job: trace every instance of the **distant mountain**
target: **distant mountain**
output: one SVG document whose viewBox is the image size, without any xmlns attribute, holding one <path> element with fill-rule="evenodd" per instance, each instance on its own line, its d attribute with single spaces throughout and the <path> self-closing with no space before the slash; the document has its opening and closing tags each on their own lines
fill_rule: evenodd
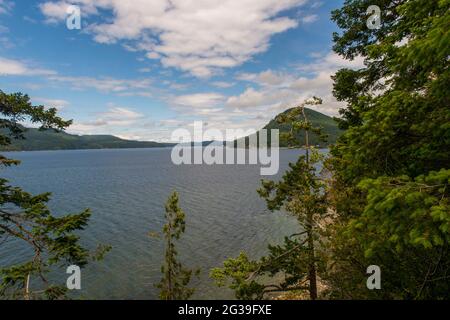
<svg viewBox="0 0 450 320">
<path fill-rule="evenodd" d="M 305 108 L 305 112 L 308 119 L 315 127 L 322 127 L 322 133 L 328 135 L 327 143 L 322 142 L 316 134 L 310 132 L 309 140 L 310 144 L 318 146 L 322 148 L 328 147 L 330 144 L 334 144 L 343 131 L 339 129 L 337 123 L 333 118 L 311 109 Z M 276 121 L 280 116 L 284 114 L 288 113 L 293 109 L 289 109 L 284 112 L 278 115 L 263 128 L 268 130 L 268 139 L 270 142 L 270 129 L 280 129 L 280 136 L 284 132 L 289 132 L 291 128 L 291 125 L 285 124 L 280 124 Z M 280 137 L 280 143 L 280 147 L 288 147 L 288 141 Z M 297 135 L 297 140 L 303 142 L 304 140 L 304 133 L 302 132 Z M 248 145 L 249 138 L 246 136 L 246 145 Z"/>
<path fill-rule="evenodd" d="M 145 148 L 168 147 L 173 146 L 173 144 L 152 142 L 126 140 L 110 135 L 74 135 L 63 132 L 56 132 L 53 130 L 48 130 L 42 131 L 32 128 L 27 128 L 24 134 L 25 139 L 12 139 L 12 144 L 8 146 L 1 146 L 0 151 L 26 151 L 49 150 L 65 150 L 88 149 L 113 149 L 136 148 Z"/>
<path fill-rule="evenodd" d="M 175 145 L 171 143 L 160 143 L 148 141 L 138 141 L 126 140 L 110 135 L 74 135 L 63 132 L 56 132 L 52 130 L 41 131 L 34 128 L 29 128 L 24 132 L 25 139 L 12 140 L 12 145 L 0 147 L 0 151 L 26 151 L 49 150 L 65 150 L 88 149 L 110 149 L 143 148 L 171 147 Z M 315 134 L 310 133 L 310 144 L 325 147 L 336 142 L 337 139 L 342 133 L 333 118 L 313 110 L 306 108 L 305 109 L 308 120 L 312 122 L 314 126 L 321 126 L 323 129 L 323 133 L 328 135 L 328 143 L 321 142 Z M 270 140 L 270 129 L 279 129 L 281 133 L 290 131 L 290 125 L 280 125 L 277 121 L 279 115 L 263 128 L 269 130 L 269 142 Z M 288 143 L 280 138 L 280 147 L 287 147 Z M 300 141 L 304 141 L 303 132 L 296 137 Z M 248 145 L 249 138 L 246 136 L 246 145 Z M 210 141 L 202 143 L 205 147 Z M 284 111 L 284 113 L 288 113 L 291 109 Z M 6 134 L 1 129 L 0 133 Z"/>
</svg>

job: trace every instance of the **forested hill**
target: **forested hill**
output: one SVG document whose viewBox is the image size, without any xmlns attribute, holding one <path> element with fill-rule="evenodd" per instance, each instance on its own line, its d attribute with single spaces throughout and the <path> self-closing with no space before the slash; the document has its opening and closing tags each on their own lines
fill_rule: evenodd
<svg viewBox="0 0 450 320">
<path fill-rule="evenodd" d="M 113 149 L 136 148 L 144 148 L 167 147 L 171 146 L 173 144 L 142 141 L 136 141 L 126 140 L 110 135 L 74 135 L 63 132 L 56 132 L 52 130 L 47 130 L 41 131 L 34 128 L 28 128 L 24 134 L 25 139 L 12 139 L 12 144 L 7 146 L 1 146 L 1 151 L 26 151 L 49 150 L 66 150 L 89 149 Z"/>
<path fill-rule="evenodd" d="M 322 133 L 328 135 L 327 143 L 322 142 L 316 134 L 310 133 L 309 141 L 311 145 L 314 145 L 322 147 L 327 147 L 331 144 L 334 144 L 343 131 L 339 129 L 336 121 L 331 117 L 321 113 L 305 107 L 305 113 L 308 119 L 313 125 L 315 127 L 323 127 Z M 263 128 L 269 130 L 269 138 L 270 136 L 270 129 L 280 129 L 280 147 L 288 147 L 288 141 L 282 138 L 282 133 L 290 131 L 292 125 L 286 124 L 280 124 L 276 121 L 281 115 L 289 113 L 292 109 L 289 109 L 284 112 L 278 115 Z M 298 141 L 304 141 L 304 133 L 302 130 L 296 137 Z M 247 139 L 247 143 L 248 145 L 248 136 Z"/>
<path fill-rule="evenodd" d="M 56 132 L 52 130 L 47 130 L 41 131 L 34 128 L 29 128 L 24 132 L 25 139 L 12 139 L 12 144 L 7 146 L 1 146 L 0 151 L 26 151 L 49 150 L 66 150 L 89 149 L 109 149 L 142 148 L 170 147 L 174 145 L 170 143 L 160 143 L 148 141 L 138 141 L 126 140 L 110 135 L 75 135 L 62 132 Z M 321 142 L 315 134 L 310 133 L 310 143 L 322 147 L 326 147 L 330 144 L 335 143 L 342 131 L 338 128 L 337 124 L 331 117 L 310 109 L 305 108 L 308 119 L 315 126 L 321 126 L 323 129 L 323 133 L 328 135 L 328 143 Z M 265 129 L 279 129 L 281 133 L 290 131 L 290 125 L 280 124 L 277 121 L 278 116 L 263 128 Z M 280 138 L 280 147 L 288 147 L 287 141 Z M 297 137 L 299 141 L 304 141 L 302 132 Z M 284 113 L 291 111 L 287 110 Z"/>
<path fill-rule="evenodd" d="M 343 133 L 338 127 L 337 122 L 331 117 L 311 109 L 305 108 L 305 113 L 308 119 L 314 127 L 322 127 L 324 134 L 329 135 L 326 143 L 320 141 L 319 137 L 315 133 L 310 133 L 309 141 L 311 145 L 319 145 L 323 147 L 336 142 L 338 137 Z M 289 132 L 292 126 L 288 124 L 278 124 L 277 117 L 268 124 L 264 129 L 280 129 L 280 134 L 284 132 Z M 296 137 L 298 141 L 304 141 L 304 133 L 302 130 Z M 280 138 L 280 147 L 287 147 L 287 142 Z M 293 109 L 289 109 L 282 113 L 283 114 L 289 113 Z"/>
</svg>

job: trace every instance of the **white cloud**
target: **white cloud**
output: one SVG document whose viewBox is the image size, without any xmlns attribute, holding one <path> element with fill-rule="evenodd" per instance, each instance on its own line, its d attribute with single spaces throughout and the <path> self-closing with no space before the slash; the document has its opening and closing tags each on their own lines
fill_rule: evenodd
<svg viewBox="0 0 450 320">
<path fill-rule="evenodd" d="M 37 68 L 32 67 L 25 63 L 21 61 L 4 58 L 0 56 L 0 76 L 24 76 L 47 75 L 52 75 L 57 73 L 55 71 Z"/>
<path fill-rule="evenodd" d="M 323 2 L 321 1 L 314 0 L 312 4 L 311 3 L 311 8 L 315 8 L 314 9 L 321 7 L 323 4 Z"/>
<path fill-rule="evenodd" d="M 152 81 L 151 79 L 140 79 L 136 80 L 124 79 L 119 79 L 107 77 L 102 78 L 86 77 L 76 77 L 55 75 L 48 77 L 48 79 L 55 82 L 67 83 L 71 84 L 71 88 L 76 90 L 95 89 L 101 92 L 115 93 L 120 94 L 137 95 L 144 96 L 151 94 L 147 91 L 151 89 Z"/>
<path fill-rule="evenodd" d="M 46 17 L 46 23 L 56 23 L 65 19 L 67 15 L 67 10 L 71 5 L 78 4 L 82 5 L 82 14 L 87 15 L 93 15 L 98 13 L 96 5 L 93 3 L 96 1 L 87 0 L 83 0 L 69 1 L 64 0 L 60 1 L 50 1 L 40 4 L 39 7 L 41 11 Z"/>
<path fill-rule="evenodd" d="M 330 53 L 326 55 L 315 55 L 316 59 L 313 63 L 298 66 L 299 73 L 306 73 L 308 76 L 299 76 L 290 72 L 276 72 L 272 70 L 268 70 L 258 73 L 249 73 L 237 75 L 239 80 L 249 81 L 260 87 L 258 88 L 248 87 L 242 94 L 228 98 L 226 104 L 226 108 L 254 111 L 263 108 L 273 115 L 306 99 L 312 96 L 321 96 L 324 100 L 324 104 L 315 107 L 316 110 L 331 115 L 337 115 L 339 110 L 343 105 L 335 100 L 332 94 L 332 89 L 333 83 L 331 77 L 338 69 L 346 67 L 347 68 L 357 69 L 363 67 L 363 59 L 359 58 L 352 61 L 348 61 L 343 59 L 335 53 Z"/>
<path fill-rule="evenodd" d="M 155 60 L 160 58 L 161 57 L 158 53 L 154 52 L 150 52 L 146 54 L 146 56 L 148 59 Z"/>
<path fill-rule="evenodd" d="M 230 88 L 234 86 L 235 84 L 234 82 L 218 81 L 214 82 L 213 81 L 212 85 L 218 88 Z"/>
<path fill-rule="evenodd" d="M 44 105 L 45 107 L 54 108 L 60 110 L 68 106 L 69 104 L 69 102 L 65 100 L 61 99 L 52 99 L 37 97 L 36 97 L 32 99 L 36 103 Z"/>
<path fill-rule="evenodd" d="M 9 13 L 12 9 L 14 5 L 15 4 L 11 1 L 5 0 L 0 0 L 0 14 L 4 14 Z"/>
<path fill-rule="evenodd" d="M 272 36 L 298 26 L 298 20 L 282 15 L 284 11 L 302 6 L 308 0 L 149 0 L 142 0 L 130 2 L 119 0 L 72 0 L 71 4 L 79 4 L 85 17 L 97 13 L 97 9 L 107 10 L 113 15 L 89 25 L 88 29 L 94 36 L 95 41 L 102 43 L 114 43 L 120 41 L 134 42 L 134 47 L 145 51 L 149 59 L 159 59 L 164 66 L 177 68 L 199 77 L 208 77 L 221 69 L 235 67 L 249 60 L 255 55 L 267 50 Z M 47 1 L 39 7 L 49 21 L 64 20 L 67 1 Z"/>
<path fill-rule="evenodd" d="M 201 120 L 208 124 L 208 128 L 214 128 L 222 131 L 229 129 L 257 130 L 261 128 L 279 113 L 315 95 L 323 98 L 325 104 L 312 107 L 318 111 L 333 116 L 337 115 L 340 108 L 345 105 L 335 100 L 332 94 L 332 87 L 333 83 L 331 77 L 341 67 L 357 68 L 362 67 L 362 60 L 346 61 L 333 54 L 324 55 L 315 54 L 314 62 L 307 65 L 302 65 L 297 68 L 292 68 L 290 72 L 284 71 L 265 70 L 265 72 L 237 74 L 237 80 L 246 81 L 252 86 L 247 87 L 242 93 L 228 97 L 214 92 L 185 95 L 170 98 L 169 104 L 178 112 L 182 120 L 183 127 L 189 129 L 189 125 L 195 120 Z M 170 133 L 166 140 L 170 138 Z"/>
<path fill-rule="evenodd" d="M 18 61 L 2 58 L 0 58 L 0 75 L 21 75 L 26 74 L 28 70 L 26 66 L 22 63 Z"/>
<path fill-rule="evenodd" d="M 281 85 L 289 79 L 286 78 L 286 74 L 283 74 L 279 72 L 275 72 L 271 70 L 267 70 L 259 73 L 243 73 L 238 75 L 237 78 L 239 80 L 253 82 L 257 83 L 260 85 L 276 86 Z"/>
<path fill-rule="evenodd" d="M 177 106 L 193 108 L 200 109 L 210 109 L 218 106 L 222 102 L 224 101 L 225 96 L 215 93 L 199 93 L 197 94 L 183 95 L 175 97 L 172 101 Z"/>
<path fill-rule="evenodd" d="M 11 40 L 11 39 L 5 36 L 0 36 L 0 47 L 2 47 L 6 49 L 9 49 L 15 47 L 15 45 Z"/>
<path fill-rule="evenodd" d="M 6 34 L 8 34 L 10 30 L 9 29 L 9 28 L 5 26 L 0 24 L 0 47 L 7 49 L 9 49 L 15 47 L 15 45 L 13 42 Z"/>
<path fill-rule="evenodd" d="M 55 23 L 59 21 L 59 17 L 65 17 L 67 13 L 67 8 L 71 5 L 63 1 L 60 2 L 54 3 L 50 2 L 39 5 L 41 10 L 47 18 L 46 22 L 51 23 Z"/>
<path fill-rule="evenodd" d="M 151 68 L 145 67 L 147 68 L 140 68 L 138 71 L 141 73 L 147 73 L 151 72 Z"/>
<path fill-rule="evenodd" d="M 113 124 L 120 124 L 124 122 L 133 121 L 140 119 L 144 117 L 144 115 L 135 111 L 126 108 L 120 107 L 112 107 L 109 111 L 100 114 L 101 118 L 102 119 Z"/>
<path fill-rule="evenodd" d="M 110 132 L 120 132 L 119 128 L 124 128 L 135 124 L 139 121 L 145 119 L 144 115 L 128 108 L 120 107 L 109 105 L 108 111 L 101 113 L 97 114 L 97 119 L 93 121 L 81 122 L 74 122 L 74 124 L 70 126 L 68 132 L 78 134 L 96 134 Z"/>
<path fill-rule="evenodd" d="M 61 83 L 70 85 L 70 88 L 74 90 L 81 90 L 94 89 L 104 93 L 114 93 L 118 95 L 131 96 L 152 97 L 153 93 L 156 89 L 152 86 L 153 80 L 148 78 L 136 79 L 122 79 L 107 77 L 66 76 L 59 75 L 56 71 L 35 67 L 26 62 L 0 57 L 0 76 L 41 76 L 53 83 Z M 2 39 L 0 38 L 0 44 Z"/>
<path fill-rule="evenodd" d="M 253 107 L 256 107 L 267 104 L 266 96 L 263 91 L 259 91 L 252 88 L 247 88 L 241 95 L 229 97 L 227 101 L 227 105 L 236 108 L 241 109 Z"/>
<path fill-rule="evenodd" d="M 178 83 L 167 80 L 164 80 L 166 81 L 161 82 L 169 88 L 178 91 L 182 91 L 187 90 L 190 86 L 190 84 L 188 83 Z"/>
<path fill-rule="evenodd" d="M 341 68 L 347 68 L 358 69 L 364 67 L 364 59 L 359 56 L 352 60 L 346 60 L 336 53 L 332 52 L 324 56 L 322 56 L 317 53 L 311 54 L 317 59 L 312 63 L 299 65 L 298 67 L 299 71 L 316 73 L 319 72 L 326 72 L 333 73 Z"/>
<path fill-rule="evenodd" d="M 315 22 L 319 19 L 318 15 L 314 14 L 309 14 L 311 15 L 308 15 L 302 18 L 302 22 L 305 24 L 310 24 Z"/>
</svg>

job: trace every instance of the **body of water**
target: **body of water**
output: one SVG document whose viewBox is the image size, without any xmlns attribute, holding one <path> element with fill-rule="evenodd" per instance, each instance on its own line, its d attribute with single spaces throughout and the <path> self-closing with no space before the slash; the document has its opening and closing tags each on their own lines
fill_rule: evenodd
<svg viewBox="0 0 450 320">
<path fill-rule="evenodd" d="M 164 203 L 174 189 L 180 193 L 180 205 L 186 214 L 186 231 L 178 245 L 181 260 L 187 267 L 200 267 L 202 271 L 200 279 L 193 282 L 197 288 L 194 298 L 203 299 L 228 298 L 234 297 L 229 290 L 216 288 L 208 276 L 210 268 L 220 266 L 225 258 L 237 256 L 242 250 L 255 258 L 266 254 L 268 243 L 280 243 L 285 236 L 298 231 L 298 225 L 294 219 L 282 213 L 272 213 L 267 210 L 264 202 L 257 194 L 261 179 L 259 166 L 253 165 L 173 165 L 170 156 L 171 149 L 129 149 L 123 150 L 101 150 L 6 153 L 7 157 L 22 160 L 20 167 L 2 169 L 1 176 L 9 179 L 11 184 L 19 186 L 34 194 L 52 192 L 51 208 L 55 214 L 77 213 L 89 207 L 93 214 L 88 228 L 81 233 L 83 244 L 94 249 L 97 243 L 110 244 L 113 248 L 103 261 L 91 264 L 82 271 L 82 290 L 78 293 L 81 297 L 91 299 L 157 299 L 157 291 L 154 287 L 161 277 L 160 267 L 163 261 L 164 241 L 148 237 L 149 232 L 160 231 L 164 223 Z M 16 241 L 11 241 L 0 248 L 0 266 L 8 266 L 21 261 L 29 254 L 26 248 Z M 278 176 L 265 178 L 278 179 L 291 161 L 295 162 L 300 154 L 300 150 L 280 150 L 280 172 Z"/>
</svg>

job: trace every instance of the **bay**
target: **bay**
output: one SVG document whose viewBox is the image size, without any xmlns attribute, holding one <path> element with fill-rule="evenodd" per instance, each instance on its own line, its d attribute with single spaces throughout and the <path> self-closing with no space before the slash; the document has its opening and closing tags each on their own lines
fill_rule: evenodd
<svg viewBox="0 0 450 320">
<path fill-rule="evenodd" d="M 8 157 L 21 160 L 23 164 L 14 168 L 2 169 L 1 176 L 9 180 L 12 185 L 17 185 L 34 194 L 52 192 L 51 209 L 57 214 L 77 213 L 86 208 L 92 209 L 92 217 L 88 228 L 81 233 L 83 244 L 92 249 L 99 243 L 110 244 L 113 248 L 102 262 L 90 264 L 87 268 L 82 270 L 82 289 L 76 297 L 88 299 L 157 299 L 157 291 L 154 287 L 161 277 L 160 270 L 164 252 L 164 242 L 147 236 L 149 232 L 160 231 L 164 223 L 164 203 L 171 192 L 175 190 L 180 193 L 180 204 L 186 215 L 186 231 L 178 245 L 181 260 L 188 267 L 201 267 L 201 278 L 193 282 L 197 289 L 194 299 L 217 299 L 234 297 L 229 290 L 215 287 L 208 275 L 211 268 L 219 266 L 227 257 L 235 257 L 243 250 L 255 259 L 267 253 L 267 245 L 281 242 L 284 236 L 298 231 L 298 225 L 294 219 L 283 213 L 272 213 L 267 210 L 264 202 L 256 192 L 262 178 L 278 179 L 288 167 L 289 162 L 295 162 L 302 151 L 280 149 L 280 173 L 273 177 L 261 177 L 259 165 L 173 165 L 170 158 L 171 149 L 156 149 L 94 150 L 66 151 L 15 152 L 5 153 Z M 19 241 L 12 240 L 2 245 L 0 255 L 0 266 L 7 266 L 24 260 L 29 253 L 28 248 Z"/>
</svg>

